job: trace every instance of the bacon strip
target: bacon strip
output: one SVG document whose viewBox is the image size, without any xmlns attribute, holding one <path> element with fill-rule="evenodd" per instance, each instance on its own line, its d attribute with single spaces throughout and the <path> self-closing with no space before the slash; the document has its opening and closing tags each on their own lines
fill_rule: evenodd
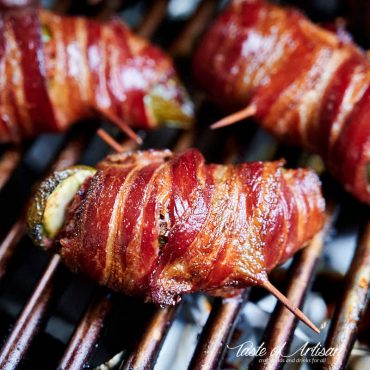
<svg viewBox="0 0 370 370">
<path fill-rule="evenodd" d="M 110 156 L 99 165 L 96 175 L 85 184 L 74 200 L 69 212 L 65 228 L 60 235 L 60 254 L 68 266 L 75 271 L 82 271 L 99 283 L 130 295 L 137 295 L 162 305 L 176 304 L 181 294 L 201 291 L 222 294 L 234 292 L 233 288 L 240 288 L 250 285 L 262 284 L 267 278 L 267 273 L 278 264 L 282 263 L 308 242 L 321 227 L 323 222 L 324 204 L 317 175 L 308 170 L 283 170 L 281 161 L 269 163 L 258 162 L 235 165 L 205 165 L 203 156 L 194 148 L 179 155 L 174 155 L 169 151 L 149 151 L 115 155 Z"/>
<path fill-rule="evenodd" d="M 0 72 L 2 77 L 0 83 L 0 142 L 17 141 L 48 131 L 56 132 L 64 130 L 76 121 L 96 116 L 111 117 L 113 122 L 121 122 L 131 126 L 142 128 L 155 128 L 169 121 L 176 121 L 180 127 L 189 125 L 192 120 L 192 104 L 179 80 L 171 60 L 160 50 L 134 34 L 122 23 L 115 19 L 105 23 L 101 23 L 82 17 L 66 17 L 36 8 L 29 8 L 22 10 L 0 12 Z"/>
<path fill-rule="evenodd" d="M 1 97 L 0 104 L 0 141 L 18 141 L 23 137 L 32 136 L 46 129 L 53 131 L 57 128 L 51 102 L 47 91 L 44 61 L 40 52 L 42 46 L 41 42 L 40 27 L 38 12 L 34 10 L 21 11 L 2 13 L 0 23 L 0 71 L 2 78 L 0 93 Z"/>
<path fill-rule="evenodd" d="M 329 171 L 344 184 L 345 188 L 360 200 L 370 204 L 370 187 L 368 181 L 368 165 L 370 161 L 370 106 L 369 100 L 370 66 L 366 54 L 352 43 L 349 39 L 313 24 L 295 9 L 281 7 L 267 3 L 262 0 L 241 0 L 233 2 L 213 24 L 202 40 L 194 57 L 193 70 L 196 79 L 212 100 L 228 111 L 238 110 L 251 104 L 255 109 L 256 121 L 272 133 L 291 143 L 305 147 L 321 155 Z"/>
</svg>

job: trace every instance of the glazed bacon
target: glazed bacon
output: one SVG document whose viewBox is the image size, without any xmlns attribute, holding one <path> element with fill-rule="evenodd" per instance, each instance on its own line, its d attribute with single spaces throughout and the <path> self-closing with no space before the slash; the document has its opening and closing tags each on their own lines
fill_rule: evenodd
<svg viewBox="0 0 370 370">
<path fill-rule="evenodd" d="M 285 261 L 308 242 L 322 227 L 324 216 L 324 203 L 318 178 L 313 172 L 304 169 L 292 170 L 283 170 L 281 161 L 268 163 L 256 162 L 234 165 L 205 164 L 203 156 L 196 149 L 191 149 L 177 156 L 167 150 L 161 151 L 152 150 L 112 155 L 99 164 L 97 173 L 83 185 L 70 206 L 64 228 L 60 233 L 60 254 L 67 265 L 74 271 L 83 272 L 99 283 L 126 294 L 140 296 L 161 305 L 172 305 L 179 301 L 181 294 L 202 291 L 219 295 L 235 294 L 235 289 L 262 284 L 267 281 L 267 273 L 277 265 Z"/>
<path fill-rule="evenodd" d="M 47 11 L 33 8 L 23 10 L 0 12 L 0 142 L 15 142 L 48 131 L 56 132 L 62 131 L 76 121 L 100 115 L 114 122 L 142 128 L 155 128 L 166 122 L 176 123 L 181 127 L 190 125 L 192 117 L 192 105 L 179 81 L 171 60 L 161 51 L 133 33 L 122 23 L 115 19 L 106 23 L 101 23 L 81 17 L 65 17 Z"/>
<path fill-rule="evenodd" d="M 354 45 L 348 38 L 314 25 L 295 9 L 276 6 L 260 0 L 235 0 L 213 24 L 202 40 L 195 55 L 193 67 L 195 78 L 213 101 L 226 110 L 233 111 L 249 106 L 249 112 L 254 113 L 256 121 L 272 133 L 294 144 L 300 145 L 321 155 L 329 171 L 342 182 L 346 189 L 362 201 L 370 204 L 370 188 L 368 178 L 368 166 L 370 159 L 370 65 L 365 53 Z"/>
</svg>

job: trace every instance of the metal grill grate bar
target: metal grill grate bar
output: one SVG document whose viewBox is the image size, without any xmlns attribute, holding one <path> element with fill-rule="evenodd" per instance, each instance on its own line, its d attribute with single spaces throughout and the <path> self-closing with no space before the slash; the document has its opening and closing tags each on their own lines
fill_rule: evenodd
<svg viewBox="0 0 370 370">
<path fill-rule="evenodd" d="M 147 38 L 151 38 L 165 17 L 167 12 L 167 6 L 168 0 L 157 0 L 152 2 L 151 6 L 139 27 L 138 26 L 137 33 L 141 36 Z"/>
<path fill-rule="evenodd" d="M 61 370 L 80 370 L 85 366 L 100 336 L 106 320 L 111 310 L 112 302 L 109 296 L 105 293 L 100 292 L 93 300 L 78 325 L 69 344 L 68 348 L 60 362 L 57 368 Z"/>
<path fill-rule="evenodd" d="M 370 272 L 370 223 L 367 223 L 360 238 L 356 251 L 345 279 L 345 286 L 343 295 L 338 302 L 325 346 L 327 348 L 335 348 L 339 350 L 335 356 L 328 356 L 327 361 L 323 364 L 322 368 L 331 370 L 344 369 L 350 353 L 355 341 L 355 335 L 362 315 L 365 311 L 369 286 Z"/>
<path fill-rule="evenodd" d="M 196 11 L 189 21 L 180 34 L 171 46 L 168 52 L 175 58 L 181 58 L 189 56 L 194 48 L 194 44 L 195 42 L 204 30 L 214 14 L 217 6 L 217 1 L 211 0 L 203 0 L 198 7 Z"/>
<path fill-rule="evenodd" d="M 13 147 L 9 149 L 2 155 L 2 156 L 0 160 L 0 191 L 9 179 L 11 175 L 21 161 L 23 152 L 23 149 L 19 147 Z"/>
<path fill-rule="evenodd" d="M 164 340 L 169 328 L 173 321 L 180 305 L 156 310 L 144 334 L 141 339 L 137 344 L 132 352 L 121 365 L 120 370 L 124 370 L 141 369 L 145 370 L 153 368 Z"/>
<path fill-rule="evenodd" d="M 37 336 L 43 326 L 46 317 L 54 298 L 53 293 L 57 291 L 54 286 L 57 269 L 60 263 L 60 256 L 54 255 L 30 299 L 22 312 L 15 325 L 0 354 L 0 369 L 7 370 L 16 369 L 20 362 L 24 359 L 26 354 L 29 349 L 33 339 Z"/>
<path fill-rule="evenodd" d="M 23 214 L 15 223 L 10 230 L 4 239 L 0 246 L 0 281 L 6 273 L 8 265 L 16 249 L 19 242 L 24 236 L 26 232 L 26 227 L 25 222 Z"/>
<path fill-rule="evenodd" d="M 226 350 L 237 321 L 238 315 L 243 307 L 249 293 L 249 289 L 246 289 L 239 297 L 220 299 L 218 297 L 213 305 L 212 310 L 203 331 L 190 365 L 188 369 L 195 370 L 217 369 L 224 356 Z"/>
</svg>

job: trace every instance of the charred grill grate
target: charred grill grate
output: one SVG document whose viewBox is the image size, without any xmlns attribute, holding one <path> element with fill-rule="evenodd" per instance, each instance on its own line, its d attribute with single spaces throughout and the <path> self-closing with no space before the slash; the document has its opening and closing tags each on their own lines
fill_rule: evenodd
<svg viewBox="0 0 370 370">
<path fill-rule="evenodd" d="M 4 339 L 0 354 L 0 369 L 14 369 L 18 367 L 32 368 L 28 364 L 36 343 L 44 333 L 46 325 L 55 312 L 58 299 L 72 275 L 62 269 L 59 256 L 51 256 L 43 269 L 38 270 L 39 280 L 32 283 L 31 291 L 24 294 L 27 298 L 20 306 L 15 318 L 11 319 L 10 330 L 3 332 Z M 330 329 L 326 338 L 326 347 L 335 347 L 339 349 L 338 355 L 329 357 L 320 368 L 331 369 L 344 368 L 354 343 L 357 329 L 366 305 L 370 264 L 370 223 L 363 226 L 350 268 L 344 278 L 343 288 L 337 297 Z M 157 36 L 170 53 L 181 60 L 189 56 L 195 40 L 211 19 L 222 2 L 206 0 L 196 2 L 197 7 L 186 21 L 175 21 L 166 19 L 168 2 L 161 0 L 135 6 L 144 15 L 139 22 L 138 32 L 148 37 Z M 75 320 L 67 345 L 56 357 L 56 366 L 37 361 L 38 368 L 80 369 L 87 365 L 103 332 L 103 328 L 117 307 L 116 297 L 99 288 L 89 288 L 95 292 L 91 301 L 84 306 L 84 312 L 79 320 Z M 229 299 L 215 299 L 208 318 L 199 337 L 190 365 L 190 369 L 214 369 L 221 365 L 228 344 L 232 338 L 238 317 L 253 290 L 249 289 L 240 297 Z M 199 147 L 212 159 L 222 161 L 257 156 L 252 141 L 247 154 L 242 152 L 247 143 L 243 142 L 230 129 L 218 134 L 207 130 L 207 125 L 200 125 L 195 132 L 181 133 L 171 130 L 146 135 L 145 146 L 169 146 L 176 150 L 181 150 L 191 145 Z M 124 353 L 120 369 L 148 369 L 154 366 L 169 328 L 182 308 L 176 307 L 157 309 L 150 313 L 144 312 L 143 326 L 132 342 L 136 344 Z M 312 242 L 310 246 L 298 253 L 288 271 L 286 294 L 294 304 L 302 305 L 314 277 L 326 237 L 331 232 L 336 214 L 341 205 L 338 201 L 329 205 L 326 227 Z M 17 210 L 19 216 L 12 226 L 6 226 L 0 249 L 0 297 L 8 285 L 13 283 L 10 275 L 15 274 L 20 247 L 35 250 L 25 238 L 24 210 Z M 252 368 L 276 369 L 283 366 L 279 356 L 271 357 L 272 349 L 285 343 L 291 344 L 297 322 L 287 310 L 278 304 L 270 318 L 263 337 L 269 358 L 268 364 L 254 359 L 251 364 Z M 95 162 L 105 154 L 100 142 L 99 156 L 91 149 L 97 146 L 96 138 L 91 141 L 93 129 L 85 127 L 84 131 L 76 130 L 66 136 L 66 140 L 56 158 L 48 167 L 54 169 L 71 165 L 88 157 Z M 10 190 L 14 176 L 18 175 L 22 179 L 22 169 L 34 147 L 40 146 L 39 139 L 29 147 L 9 148 L 5 149 L 0 160 L 0 187 L 10 199 L 16 197 L 15 192 Z M 109 12 L 118 11 L 119 1 L 109 2 L 101 1 L 98 16 L 106 17 Z M 199 121 L 210 122 L 215 119 L 213 110 L 203 104 L 200 108 Z M 130 317 L 141 303 L 133 302 L 120 314 Z M 60 1 L 54 6 L 66 11 L 72 7 L 73 1 Z M 355 211 L 361 213 L 360 219 L 366 224 L 366 210 L 356 205 Z M 275 144 L 269 141 L 264 160 L 270 158 Z M 253 136 L 255 128 L 246 128 L 242 136 L 246 138 Z M 177 31 L 177 38 L 168 42 L 168 29 Z M 126 140 L 123 144 L 128 150 L 134 145 Z M 70 300 L 71 310 L 74 303 Z"/>
</svg>

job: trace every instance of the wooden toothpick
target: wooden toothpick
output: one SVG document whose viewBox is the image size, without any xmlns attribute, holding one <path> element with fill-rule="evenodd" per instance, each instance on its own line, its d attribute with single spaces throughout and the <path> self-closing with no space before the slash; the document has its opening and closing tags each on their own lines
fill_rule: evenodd
<svg viewBox="0 0 370 370">
<path fill-rule="evenodd" d="M 267 280 L 261 285 L 272 294 L 287 308 L 297 317 L 309 327 L 317 333 L 320 333 L 320 331 L 304 313 L 298 308 L 291 303 L 288 298 L 281 293 L 278 289 Z"/>
<path fill-rule="evenodd" d="M 227 116 L 211 125 L 211 129 L 215 129 L 228 126 L 233 124 L 244 119 L 252 116 L 255 115 L 256 111 L 256 107 L 254 105 L 250 105 L 243 109 L 228 116 Z"/>
<path fill-rule="evenodd" d="M 97 135 L 108 145 L 115 151 L 118 153 L 122 153 L 124 150 L 124 148 L 110 135 L 103 129 L 100 129 L 97 131 Z"/>
<path fill-rule="evenodd" d="M 143 143 L 142 139 L 132 130 L 130 126 L 120 118 L 115 115 L 107 110 L 101 110 L 100 108 L 99 112 L 107 119 L 114 124 L 121 130 L 130 138 L 140 145 Z"/>
</svg>

